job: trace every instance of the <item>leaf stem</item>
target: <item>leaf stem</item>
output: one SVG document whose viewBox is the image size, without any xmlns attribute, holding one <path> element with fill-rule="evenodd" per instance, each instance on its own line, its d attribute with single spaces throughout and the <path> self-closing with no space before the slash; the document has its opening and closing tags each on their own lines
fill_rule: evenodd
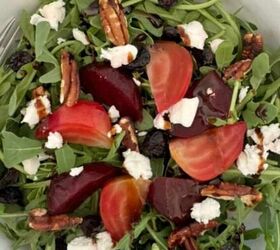
<svg viewBox="0 0 280 250">
<path fill-rule="evenodd" d="M 31 183 L 27 183 L 20 186 L 21 188 L 28 189 L 40 188 L 49 186 L 50 184 L 50 180 L 48 180 L 44 181 Z"/>
<path fill-rule="evenodd" d="M 239 91 L 239 90 L 241 86 L 241 82 L 238 80 L 237 79 L 234 83 L 234 87 L 232 96 L 231 101 L 229 113 L 231 118 L 230 119 L 236 120 L 236 104 Z"/>
<path fill-rule="evenodd" d="M 11 213 L 7 214 L 3 213 L 5 214 L 0 214 L 0 218 L 8 218 L 23 217 L 27 217 L 28 215 L 28 213 L 26 212 L 21 212 L 19 213 Z"/>
<path fill-rule="evenodd" d="M 236 106 L 236 109 L 238 113 L 241 112 L 248 102 L 250 102 L 256 94 L 256 91 L 253 89 L 249 91 L 246 96 L 242 101 L 241 103 Z"/>
<path fill-rule="evenodd" d="M 122 6 L 125 8 L 129 6 L 134 5 L 143 1 L 144 0 L 129 0 L 124 2 L 123 1 Z"/>
<path fill-rule="evenodd" d="M 156 234 L 154 230 L 150 227 L 151 226 L 147 224 L 146 227 L 146 228 L 155 241 L 160 247 L 160 249 L 167 250 L 168 250 L 168 249 L 165 244 L 163 244 Z"/>
<path fill-rule="evenodd" d="M 77 42 L 74 40 L 69 40 L 71 41 L 67 41 L 60 44 L 54 48 L 51 52 L 51 54 L 55 54 L 63 48 L 70 45 L 74 44 Z"/>
<path fill-rule="evenodd" d="M 198 10 L 207 8 L 213 5 L 220 0 L 211 0 L 203 3 L 197 4 L 189 4 L 191 3 L 185 4 L 180 4 L 175 6 L 174 9 L 189 10 Z"/>
</svg>

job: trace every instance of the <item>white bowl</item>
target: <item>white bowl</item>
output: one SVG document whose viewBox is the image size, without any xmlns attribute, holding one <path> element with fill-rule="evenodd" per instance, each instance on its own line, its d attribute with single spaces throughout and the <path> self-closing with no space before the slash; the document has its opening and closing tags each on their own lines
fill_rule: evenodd
<svg viewBox="0 0 280 250">
<path fill-rule="evenodd" d="M 260 28 L 260 32 L 264 34 L 266 46 L 269 48 L 274 49 L 278 48 L 280 44 L 279 14 L 280 12 L 280 0 L 271 0 L 267 1 L 261 0 L 223 0 L 224 3 L 229 10 L 233 13 L 238 10 L 243 6 L 243 7 L 238 14 L 238 16 L 254 23 Z M 38 0 L 1 0 L 0 19 L 0 30 L 5 24 L 8 19 L 13 16 L 19 16 L 22 9 L 25 9 L 31 11 L 35 9 L 38 2 Z M 258 216 L 256 213 L 249 216 L 245 223 L 246 223 L 247 228 L 253 228 L 258 226 Z M 257 240 L 250 243 L 251 248 L 255 250 L 261 250 L 265 249 L 264 244 L 263 237 Z M 2 235 L 0 234 L 1 250 L 10 250 L 10 242 Z"/>
</svg>

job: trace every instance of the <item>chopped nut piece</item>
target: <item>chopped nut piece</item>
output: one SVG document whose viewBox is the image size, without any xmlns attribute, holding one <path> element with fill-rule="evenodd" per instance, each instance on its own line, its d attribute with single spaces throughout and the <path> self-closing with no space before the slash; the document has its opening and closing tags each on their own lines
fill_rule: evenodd
<svg viewBox="0 0 280 250">
<path fill-rule="evenodd" d="M 193 223 L 188 226 L 178 230 L 173 231 L 170 235 L 168 241 L 168 245 L 170 249 L 174 249 L 176 246 L 183 245 L 191 246 L 195 246 L 193 241 L 194 240 L 189 238 L 197 237 L 203 232 L 206 230 L 212 229 L 218 226 L 219 224 L 216 220 L 212 220 L 208 222 L 210 223 L 205 224 L 201 223 Z M 191 248 L 188 250 L 197 249 L 195 248 Z M 188 244 L 190 243 L 190 240 L 192 244 Z"/>
<path fill-rule="evenodd" d="M 177 29 L 180 36 L 182 40 L 184 45 L 188 47 L 190 47 L 191 43 L 189 36 L 186 34 L 184 28 L 181 26 L 177 26 Z"/>
<path fill-rule="evenodd" d="M 119 125 L 120 125 L 123 131 L 125 131 L 125 136 L 122 142 L 122 143 L 126 148 L 132 150 L 130 151 L 135 151 L 139 152 L 139 148 L 137 139 L 134 127 L 132 122 L 129 118 L 125 117 L 119 121 Z"/>
<path fill-rule="evenodd" d="M 245 60 L 242 60 L 237 62 L 225 69 L 223 79 L 226 81 L 232 79 L 236 80 L 240 80 L 245 77 L 245 76 L 250 70 L 252 63 L 253 62 L 249 59 Z"/>
<path fill-rule="evenodd" d="M 238 197 L 240 198 L 242 202 L 248 206 L 251 206 L 261 201 L 262 199 L 262 193 L 259 192 L 255 189 L 251 187 L 243 185 L 239 185 L 234 183 L 225 183 L 221 183 L 216 185 L 210 185 L 202 189 L 201 188 L 200 194 L 203 196 L 211 197 L 213 198 L 225 200 L 233 200 Z"/>
<path fill-rule="evenodd" d="M 48 231 L 58 231 L 73 227 L 74 226 L 81 224 L 83 219 L 79 217 L 71 217 L 65 214 L 61 215 L 51 216 L 47 214 L 47 209 L 38 208 L 30 211 L 28 221 L 29 227 L 37 231 L 45 232 Z"/>
<path fill-rule="evenodd" d="M 41 97 L 43 97 L 47 94 L 43 87 L 44 86 L 40 86 L 36 88 L 32 91 L 32 96 L 35 101 L 35 108 L 36 108 L 39 119 L 40 120 L 41 120 L 46 117 L 49 113 L 50 112 L 49 107 L 46 106 L 46 102 L 45 104 L 44 101 Z M 47 98 L 46 96 L 45 98 Z"/>
<path fill-rule="evenodd" d="M 60 103 L 64 103 L 68 106 L 70 107 L 74 105 L 77 101 L 79 97 L 80 89 L 80 82 L 78 68 L 77 64 L 75 60 L 71 59 L 69 53 L 65 51 L 63 51 L 61 55 L 61 71 L 62 77 L 61 86 L 60 99 Z"/>
<path fill-rule="evenodd" d="M 244 36 L 243 40 L 243 44 L 242 59 L 250 59 L 252 60 L 263 51 L 263 38 L 261 34 L 246 33 Z"/>
<path fill-rule="evenodd" d="M 101 22 L 105 32 L 107 39 L 117 46 L 127 44 L 129 40 L 129 36 L 126 17 L 125 16 L 121 5 L 118 0 L 99 0 L 99 5 Z"/>
</svg>

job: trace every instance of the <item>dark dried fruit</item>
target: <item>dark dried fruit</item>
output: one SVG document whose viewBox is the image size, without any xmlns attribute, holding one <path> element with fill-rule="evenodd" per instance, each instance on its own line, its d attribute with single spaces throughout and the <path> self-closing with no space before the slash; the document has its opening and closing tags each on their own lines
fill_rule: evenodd
<svg viewBox="0 0 280 250">
<path fill-rule="evenodd" d="M 178 43 L 182 40 L 181 39 L 180 35 L 178 31 L 175 27 L 170 26 L 166 26 L 163 31 L 163 34 L 161 38 L 162 40 L 173 41 Z"/>
<path fill-rule="evenodd" d="M 147 37 L 148 36 L 144 33 L 141 33 L 134 38 L 134 42 L 137 43 L 143 42 Z"/>
<path fill-rule="evenodd" d="M 8 59 L 7 64 L 12 70 L 16 72 L 24 65 L 33 61 L 34 60 L 34 56 L 33 56 L 29 53 L 26 51 L 17 51 Z"/>
<path fill-rule="evenodd" d="M 98 14 L 99 12 L 99 5 L 98 1 L 95 1 L 91 4 L 90 4 L 88 8 L 87 8 L 83 11 L 84 15 L 88 17 L 89 16 L 94 16 Z"/>
<path fill-rule="evenodd" d="M 85 217 L 84 216 L 82 224 L 80 225 L 81 229 L 86 237 L 94 237 L 97 233 L 101 231 L 102 227 L 101 218 L 95 215 L 90 215 Z"/>
<path fill-rule="evenodd" d="M 189 49 L 195 60 L 198 68 L 202 66 L 204 66 L 213 65 L 214 61 L 214 54 L 210 48 L 209 47 L 205 47 L 204 50 L 202 50 L 195 48 L 191 48 Z"/>
<path fill-rule="evenodd" d="M 157 158 L 164 157 L 168 149 L 168 138 L 166 134 L 162 131 L 156 130 L 152 130 L 154 131 L 150 131 L 146 136 L 142 145 L 141 146 L 141 150 L 143 153 L 145 155 L 151 158 Z"/>
<path fill-rule="evenodd" d="M 55 239 L 55 250 L 67 250 L 67 246 L 66 239 L 65 237 L 59 237 Z"/>
<path fill-rule="evenodd" d="M 164 22 L 160 17 L 161 16 L 159 16 L 155 14 L 150 14 L 148 17 L 148 19 L 155 28 L 159 28 L 162 27 L 162 26 Z"/>
<path fill-rule="evenodd" d="M 159 0 L 158 3 L 160 6 L 166 9 L 169 9 L 177 3 L 177 0 Z"/>
<path fill-rule="evenodd" d="M 22 194 L 19 188 L 17 187 L 7 187 L 5 188 L 0 190 L 0 203 L 9 204 L 21 204 L 22 202 Z"/>
<path fill-rule="evenodd" d="M 147 48 L 143 47 L 139 47 L 141 48 L 138 48 L 138 53 L 136 59 L 124 67 L 125 68 L 129 70 L 143 70 L 145 67 L 150 61 L 150 54 Z"/>
<path fill-rule="evenodd" d="M 19 176 L 19 172 L 16 170 L 12 168 L 10 170 L 9 168 L 0 180 L 0 189 L 3 189 L 10 185 L 15 184 L 17 183 Z"/>
<path fill-rule="evenodd" d="M 150 187 L 148 198 L 149 201 L 152 205 L 159 213 L 163 215 L 177 224 L 186 224 L 190 218 L 190 210 L 195 202 L 199 202 L 202 198 L 199 192 L 200 186 L 195 181 L 188 179 L 173 178 L 163 177 L 157 177 L 153 182 Z"/>
</svg>

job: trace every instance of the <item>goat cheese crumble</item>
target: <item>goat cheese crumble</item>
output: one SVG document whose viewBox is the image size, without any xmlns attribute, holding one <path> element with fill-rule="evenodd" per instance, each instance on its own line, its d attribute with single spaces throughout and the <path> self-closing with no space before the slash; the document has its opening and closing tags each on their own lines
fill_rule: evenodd
<svg viewBox="0 0 280 250">
<path fill-rule="evenodd" d="M 63 139 L 62 135 L 58 132 L 50 132 L 48 136 L 47 141 L 45 144 L 45 147 L 51 149 L 57 149 L 62 148 L 63 144 Z"/>
<path fill-rule="evenodd" d="M 36 157 L 33 157 L 29 159 L 27 159 L 23 161 L 22 162 L 23 167 L 25 172 L 29 175 L 35 175 L 37 172 L 40 166 L 40 160 L 38 156 L 34 156 Z"/>
<path fill-rule="evenodd" d="M 249 86 L 245 86 L 247 87 L 242 87 L 240 90 L 239 95 L 239 99 L 238 100 L 240 104 L 246 96 L 249 89 Z"/>
<path fill-rule="evenodd" d="M 22 123 L 26 123 L 30 126 L 31 130 L 35 125 L 39 123 L 40 119 L 40 118 L 37 111 L 36 103 L 38 99 L 43 105 L 45 109 L 46 114 L 52 113 L 51 112 L 51 105 L 47 95 L 43 95 L 45 96 L 40 96 L 34 99 L 27 103 L 27 107 L 22 110 L 21 112 L 24 116 L 22 121 L 20 122 Z"/>
<path fill-rule="evenodd" d="M 209 43 L 210 45 L 210 47 L 213 53 L 217 53 L 216 52 L 218 48 L 224 41 L 225 40 L 221 39 L 217 38 L 219 39 L 215 39 Z"/>
<path fill-rule="evenodd" d="M 134 82 L 137 86 L 141 86 L 141 81 L 140 81 L 134 77 L 132 78 Z"/>
<path fill-rule="evenodd" d="M 195 203 L 191 209 L 191 215 L 190 213 L 191 218 L 195 219 L 197 222 L 206 224 L 211 220 L 220 216 L 221 212 L 220 210 L 220 206 L 219 202 L 211 198 L 206 198 L 206 199 L 199 203 Z"/>
<path fill-rule="evenodd" d="M 166 130 L 167 129 L 166 122 L 164 118 L 165 115 L 168 114 L 170 122 L 174 124 L 180 124 L 185 127 L 190 127 L 192 124 L 196 115 L 199 103 L 199 98 L 197 97 L 193 97 L 195 98 L 184 98 L 180 100 L 180 101 L 173 105 L 167 110 L 162 112 L 163 113 L 158 114 L 154 120 L 154 126 L 158 129 Z"/>
<path fill-rule="evenodd" d="M 113 249 L 113 245 L 114 245 L 111 237 L 109 233 L 105 231 L 106 232 L 103 232 L 96 234 L 96 246 L 97 250 L 109 250 Z"/>
<path fill-rule="evenodd" d="M 122 66 L 122 65 L 126 65 L 133 61 L 137 57 L 138 51 L 137 47 L 134 46 L 130 44 L 126 44 L 128 45 L 118 46 L 106 49 L 101 49 L 101 53 L 100 58 L 106 59 L 110 61 L 112 67 L 114 68 L 118 68 Z"/>
<path fill-rule="evenodd" d="M 112 122 L 116 122 L 120 117 L 120 113 L 114 105 L 110 107 L 108 111 L 109 116 Z"/>
<path fill-rule="evenodd" d="M 208 37 L 208 35 L 204 29 L 203 25 L 199 22 L 197 21 L 193 21 L 187 24 L 178 25 L 178 27 L 183 29 L 185 34 L 188 36 L 190 43 L 190 47 L 194 47 L 198 49 L 203 50 L 203 49 L 205 45 L 205 41 Z"/>
<path fill-rule="evenodd" d="M 72 32 L 74 39 L 80 42 L 85 45 L 89 45 L 90 44 L 88 39 L 85 33 L 77 28 L 74 28 L 72 31 Z"/>
<path fill-rule="evenodd" d="M 65 12 L 66 14 L 65 8 L 65 4 L 63 0 L 58 0 L 46 5 L 39 9 L 39 13 L 42 15 L 36 14 L 32 15 L 30 22 L 31 24 L 36 26 L 41 22 L 48 22 L 51 28 L 57 31 L 58 29 L 59 23 L 62 23 L 65 17 Z"/>
<path fill-rule="evenodd" d="M 60 37 L 57 39 L 57 43 L 58 45 L 66 41 L 66 39 Z"/>
<path fill-rule="evenodd" d="M 74 177 L 79 175 L 83 172 L 84 168 L 85 167 L 81 166 L 79 167 L 71 168 L 70 173 L 69 172 L 70 176 Z"/>
<path fill-rule="evenodd" d="M 151 168 L 150 159 L 136 151 L 131 151 L 130 149 L 123 153 L 124 161 L 123 165 L 124 167 L 133 178 L 137 179 L 141 178 L 146 179 L 150 179 L 152 176 L 152 172 Z"/>
</svg>

